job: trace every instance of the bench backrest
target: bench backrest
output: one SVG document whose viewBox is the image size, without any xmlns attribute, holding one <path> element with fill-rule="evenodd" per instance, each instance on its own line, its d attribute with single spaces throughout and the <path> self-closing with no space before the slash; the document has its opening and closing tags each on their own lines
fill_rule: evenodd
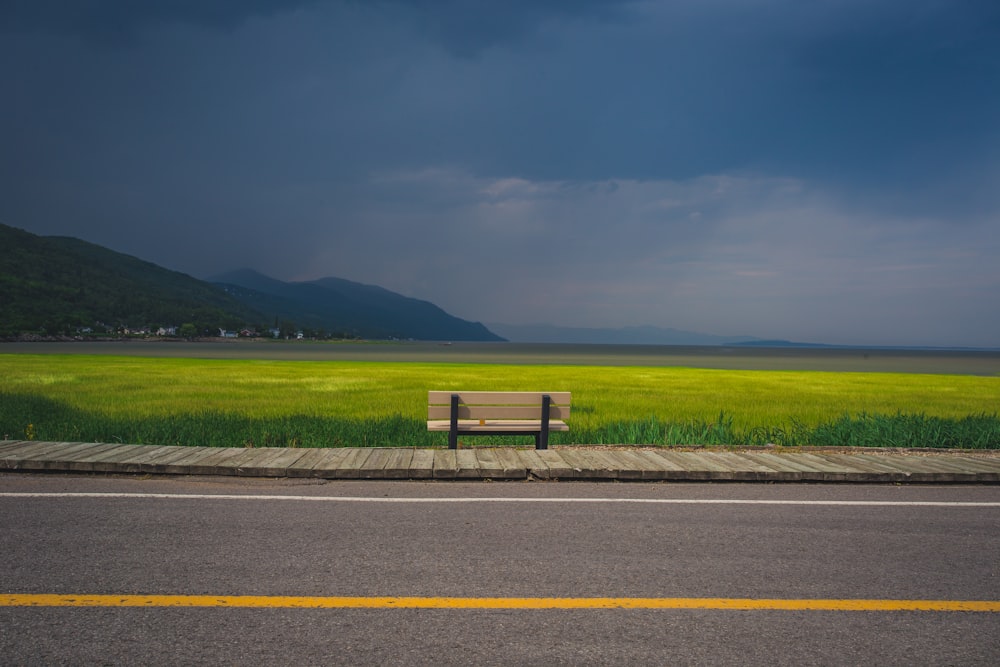
<svg viewBox="0 0 1000 667">
<path fill-rule="evenodd" d="M 458 419 L 541 419 L 542 401 L 543 394 L 551 398 L 549 420 L 565 420 L 570 414 L 571 392 L 496 392 L 474 391 L 429 391 L 428 402 L 428 420 L 450 419 L 452 395 L 459 395 Z"/>
</svg>

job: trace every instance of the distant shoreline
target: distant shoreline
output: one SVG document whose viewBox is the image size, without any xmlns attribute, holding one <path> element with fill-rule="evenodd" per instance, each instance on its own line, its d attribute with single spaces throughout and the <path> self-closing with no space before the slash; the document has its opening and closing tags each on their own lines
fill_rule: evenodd
<svg viewBox="0 0 1000 667">
<path fill-rule="evenodd" d="M 828 347 L 769 347 L 730 345 L 711 346 L 571 344 L 491 342 L 361 341 L 281 341 L 261 339 L 155 340 L 132 339 L 107 341 L 59 341 L 7 342 L 0 345 L 0 354 L 73 354 L 216 359 L 250 359 L 284 361 L 414 362 L 426 363 L 621 366 L 674 366 L 729 370 L 765 370 L 950 374 L 1000 377 L 1000 350 Z"/>
</svg>

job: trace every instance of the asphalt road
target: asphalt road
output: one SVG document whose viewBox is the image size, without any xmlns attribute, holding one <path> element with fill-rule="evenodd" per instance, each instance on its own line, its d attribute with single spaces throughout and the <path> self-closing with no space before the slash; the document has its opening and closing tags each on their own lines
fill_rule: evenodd
<svg viewBox="0 0 1000 667">
<path fill-rule="evenodd" d="M 523 483 L 450 483 L 281 481 L 207 478 L 149 479 L 15 475 L 0 475 L 0 594 L 282 596 L 402 596 L 463 598 L 722 598 L 727 599 L 1000 601 L 1000 487 Z M 153 607 L 52 607 L 0 606 L 0 661 L 4 664 L 769 664 L 997 664 L 1000 660 L 1000 612 L 671 609 L 470 609 Z M 128 494 L 86 498 L 79 493 Z"/>
</svg>

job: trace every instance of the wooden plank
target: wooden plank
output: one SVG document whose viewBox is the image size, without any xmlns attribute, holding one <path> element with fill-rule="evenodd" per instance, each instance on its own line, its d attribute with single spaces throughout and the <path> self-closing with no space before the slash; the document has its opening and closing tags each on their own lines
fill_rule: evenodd
<svg viewBox="0 0 1000 667">
<path fill-rule="evenodd" d="M 807 466 L 796 465 L 786 457 L 781 457 L 765 452 L 745 452 L 740 455 L 745 457 L 771 468 L 775 471 L 775 476 L 778 481 L 803 481 L 803 474 L 814 471 L 811 467 Z"/>
<path fill-rule="evenodd" d="M 458 450 L 434 450 L 433 469 L 433 478 L 453 479 L 457 472 L 457 460 L 456 453 Z"/>
<path fill-rule="evenodd" d="M 455 451 L 456 467 L 455 479 L 480 479 L 479 465 L 476 453 L 470 449 L 459 449 Z"/>
<path fill-rule="evenodd" d="M 27 471 L 44 470 L 62 470 L 66 469 L 60 458 L 62 452 L 88 449 L 94 445 L 90 443 L 68 443 L 45 441 L 26 441 L 23 447 L 9 451 L 0 460 L 0 467 L 10 470 L 23 470 Z"/>
<path fill-rule="evenodd" d="M 714 451 L 704 451 L 695 453 L 695 455 L 701 458 L 707 463 L 712 465 L 722 472 L 734 475 L 738 473 L 746 473 L 750 472 L 745 462 L 731 457 L 727 457 L 724 452 Z M 733 476 L 726 479 L 738 479 Z"/>
<path fill-rule="evenodd" d="M 860 457 L 851 455 L 827 453 L 811 453 L 807 456 L 820 458 L 835 466 L 841 466 L 848 472 L 844 472 L 844 481 L 912 481 L 909 476 L 910 472 L 897 465 L 886 465 L 878 461 L 879 456 L 867 457 Z M 823 480 L 827 481 L 838 481 L 836 480 Z"/>
<path fill-rule="evenodd" d="M 504 479 L 527 479 L 527 470 L 517 449 L 504 447 L 494 449 L 494 454 L 503 471 L 502 475 Z"/>
<path fill-rule="evenodd" d="M 603 461 L 606 469 L 611 471 L 614 479 L 629 480 L 633 481 L 641 480 L 643 472 L 638 460 L 630 458 L 627 450 L 623 449 L 617 450 L 603 449 L 601 450 L 586 450 L 588 454 L 596 460 Z"/>
<path fill-rule="evenodd" d="M 613 450 L 614 455 L 622 460 L 622 465 L 636 473 L 636 479 L 649 480 L 662 480 L 666 478 L 665 471 L 658 461 L 646 456 L 644 456 L 645 452 L 638 450 L 620 449 L 622 450 Z"/>
<path fill-rule="evenodd" d="M 898 470 L 888 467 L 879 467 L 874 471 L 872 464 L 867 464 L 849 455 L 829 453 L 816 453 L 812 455 L 828 461 L 835 465 L 842 466 L 845 471 L 842 481 L 851 482 L 869 482 L 882 480 L 886 474 L 898 474 Z"/>
<path fill-rule="evenodd" d="M 7 447 L 14 445 L 18 445 L 27 442 L 49 442 L 47 441 L 28 441 L 8 439 L 0 440 L 0 451 Z"/>
<path fill-rule="evenodd" d="M 147 455 L 147 445 L 126 445 L 115 450 L 110 450 L 91 462 L 93 471 L 98 472 L 127 474 L 140 471 L 138 461 Z"/>
<path fill-rule="evenodd" d="M 138 472 L 154 474 L 181 474 L 175 470 L 170 472 L 169 467 L 173 462 L 185 459 L 189 457 L 191 447 L 185 446 L 163 446 L 154 451 L 148 452 L 140 463 Z M 218 474 L 233 474 L 224 472 Z"/>
<path fill-rule="evenodd" d="M 803 479 L 807 481 L 823 481 L 827 482 L 838 481 L 846 481 L 846 477 L 849 472 L 845 467 L 836 465 L 825 459 L 808 453 L 798 452 L 794 453 L 780 454 L 783 459 L 793 461 L 797 464 L 809 469 L 803 473 Z"/>
<path fill-rule="evenodd" d="M 48 469 L 94 472 L 117 472 L 117 466 L 116 461 L 123 456 L 131 456 L 135 451 L 136 445 L 117 444 L 99 448 L 91 447 L 68 455 L 62 454 L 52 455 Z"/>
<path fill-rule="evenodd" d="M 514 419 L 524 419 L 540 421 L 541 417 L 541 406 L 478 406 L 460 405 L 457 410 L 458 418 L 462 420 L 497 419 L 509 420 Z M 451 410 L 449 406 L 436 406 L 430 405 L 428 409 L 428 420 L 450 420 Z M 570 408 L 566 406 L 550 406 L 549 420 L 562 420 L 568 418 L 570 414 Z"/>
<path fill-rule="evenodd" d="M 59 469 L 75 471 L 94 471 L 94 464 L 100 461 L 102 456 L 110 454 L 128 445 L 114 444 L 96 446 L 76 452 L 69 456 L 59 455 Z"/>
<path fill-rule="evenodd" d="M 896 465 L 903 466 L 914 473 L 925 475 L 934 475 L 936 481 L 966 482 L 977 481 L 976 473 L 951 466 L 936 457 L 910 456 L 890 456 Z"/>
<path fill-rule="evenodd" d="M 126 474 L 133 474 L 143 472 L 143 463 L 156 456 L 162 456 L 166 450 L 172 449 L 165 446 L 151 445 L 136 446 L 130 453 L 115 458 L 115 472 Z"/>
<path fill-rule="evenodd" d="M 854 454 L 823 454 L 824 458 L 830 459 L 834 456 L 845 464 L 853 467 L 862 472 L 899 472 L 899 468 L 881 465 L 877 462 L 879 457 L 870 457 Z"/>
<path fill-rule="evenodd" d="M 855 454 L 854 458 L 859 459 L 863 465 L 874 471 L 878 471 L 880 477 L 872 476 L 876 479 L 895 482 L 911 482 L 934 481 L 934 474 L 923 472 L 915 472 L 910 468 L 899 464 L 894 457 L 889 457 L 867 454 Z"/>
<path fill-rule="evenodd" d="M 626 452 L 630 458 L 635 460 L 635 467 L 641 470 L 641 479 L 648 480 L 667 480 L 672 478 L 673 474 L 670 469 L 676 466 L 667 461 L 650 450 L 634 450 Z"/>
<path fill-rule="evenodd" d="M 543 394 L 548 394 L 553 405 L 568 405 L 571 401 L 571 392 L 549 392 L 545 391 L 527 392 L 522 391 L 516 392 L 463 391 L 428 391 L 428 403 L 438 405 L 450 405 L 452 394 L 458 394 L 460 403 L 471 404 L 486 404 L 499 405 L 522 404 L 541 404 Z"/>
<path fill-rule="evenodd" d="M 885 464 L 884 457 L 857 454 L 859 455 L 842 455 L 850 460 L 851 464 L 857 466 L 866 476 L 866 481 L 903 482 L 913 481 L 911 473 L 895 466 Z"/>
<path fill-rule="evenodd" d="M 414 451 L 412 448 L 393 448 L 388 450 L 388 456 L 385 464 L 383 467 L 383 479 L 405 479 L 409 478 L 409 471 Z"/>
<path fill-rule="evenodd" d="M 167 457 L 156 462 L 157 471 L 164 474 L 205 474 L 197 472 L 196 465 L 208 458 L 218 458 L 219 448 L 201 446 L 197 447 L 186 446 L 182 448 L 188 450 L 184 455 Z M 234 469 L 224 469 L 222 465 L 217 465 L 208 470 L 207 474 L 231 475 L 235 473 Z M 226 457 L 227 461 L 233 457 Z M 243 451 L 237 448 L 237 452 Z"/>
<path fill-rule="evenodd" d="M 590 456 L 588 452 L 578 449 L 562 449 L 559 454 L 563 459 L 571 468 L 575 474 L 573 478 L 586 479 L 615 479 L 612 475 L 613 471 L 609 469 L 607 463 L 601 459 Z"/>
<path fill-rule="evenodd" d="M 717 452 L 716 455 L 719 460 L 726 463 L 731 469 L 745 473 L 739 479 L 753 480 L 768 479 L 774 471 L 773 469 L 747 457 L 743 456 L 741 452 Z"/>
<path fill-rule="evenodd" d="M 339 449 L 317 448 L 303 448 L 303 455 L 286 469 L 287 477 L 308 478 L 321 477 L 325 465 L 335 458 L 338 452 L 343 456 L 343 452 Z"/>
<path fill-rule="evenodd" d="M 324 448 L 319 450 L 324 454 L 313 463 L 308 475 L 310 477 L 326 479 L 336 479 L 340 470 L 341 464 L 353 452 L 353 448 Z"/>
<path fill-rule="evenodd" d="M 954 465 L 959 465 L 965 470 L 988 473 L 1000 473 L 1000 459 L 981 459 L 968 456 L 941 456 L 936 459 L 946 461 Z"/>
<path fill-rule="evenodd" d="M 255 476 L 261 473 L 259 465 L 276 457 L 279 450 L 275 448 L 232 448 L 236 451 L 231 455 L 217 462 L 213 474 L 239 476 Z M 189 468 L 187 467 L 189 463 L 195 462 L 212 453 L 204 454 L 197 450 L 202 448 L 189 448 L 196 450 L 192 454 L 179 458 L 171 458 L 160 463 L 161 471 L 170 474 L 185 474 Z"/>
<path fill-rule="evenodd" d="M 211 475 L 221 475 L 230 474 L 235 470 L 225 465 L 243 449 L 224 447 L 222 448 L 208 448 L 203 456 L 195 458 L 187 457 L 181 460 L 173 459 L 178 463 L 178 467 L 183 467 L 186 474 Z"/>
<path fill-rule="evenodd" d="M 48 456 L 50 452 L 57 452 L 86 447 L 91 446 L 92 443 L 71 443 L 47 441 L 22 441 L 15 447 L 11 447 L 4 451 L 0 456 L 14 460 L 18 459 L 35 458 Z"/>
<path fill-rule="evenodd" d="M 666 450 L 660 449 L 650 450 L 641 452 L 642 455 L 648 458 L 665 473 L 676 472 L 682 472 L 686 470 L 686 467 L 673 460 L 672 460 L 663 455 Z M 673 476 L 667 475 L 665 479 L 673 479 Z"/>
<path fill-rule="evenodd" d="M 846 472 L 859 472 L 861 471 L 856 462 L 853 462 L 847 458 L 841 455 L 824 452 L 810 452 L 809 456 L 822 460 L 839 470 Z"/>
<path fill-rule="evenodd" d="M 549 464 L 543 457 L 539 455 L 539 450 L 530 449 L 515 449 L 511 450 L 517 455 L 521 467 L 525 473 L 525 477 L 531 476 L 540 479 L 548 480 L 553 477 L 550 473 L 550 468 Z M 543 451 L 552 451 L 550 450 L 540 450 Z"/>
<path fill-rule="evenodd" d="M 477 459 L 477 464 L 483 479 L 504 479 L 504 470 L 496 455 L 495 448 L 489 448 L 485 447 L 468 450 L 474 452 Z"/>
<path fill-rule="evenodd" d="M 366 460 L 372 453 L 372 448 L 347 448 L 347 455 L 340 461 L 336 470 L 332 471 L 334 477 L 338 479 L 356 479 L 360 477 L 360 470 Z"/>
<path fill-rule="evenodd" d="M 165 466 L 170 463 L 189 458 L 193 447 L 172 445 L 173 446 L 161 446 L 147 452 L 141 457 L 141 472 L 165 472 Z M 227 451 L 233 448 L 212 448 Z"/>
<path fill-rule="evenodd" d="M 49 441 L 31 441 L 9 440 L 0 441 L 0 456 L 9 451 L 18 451 L 32 445 L 49 445 L 56 444 Z"/>
<path fill-rule="evenodd" d="M 413 453 L 408 472 L 408 479 L 429 479 L 433 478 L 434 454 L 436 450 L 426 449 L 416 449 Z"/>
<path fill-rule="evenodd" d="M 282 449 L 275 457 L 266 459 L 260 465 L 256 475 L 270 477 L 287 477 L 287 471 L 289 467 L 294 465 L 296 461 L 304 455 L 304 450 L 300 448 L 279 448 Z"/>
<path fill-rule="evenodd" d="M 733 480 L 733 471 L 721 463 L 704 456 L 702 452 L 660 451 L 660 455 L 671 460 L 685 468 L 688 478 L 693 479 L 716 480 Z"/>
<path fill-rule="evenodd" d="M 164 445 L 144 445 L 141 451 L 137 451 L 134 460 L 142 463 L 153 460 L 177 449 L 187 449 L 183 447 Z M 221 450 L 226 450 L 229 448 L 217 448 Z"/>
<path fill-rule="evenodd" d="M 364 462 L 359 468 L 359 479 L 381 479 L 383 475 L 383 470 L 388 460 L 388 452 L 387 448 L 372 448 L 372 450 Z"/>
<path fill-rule="evenodd" d="M 562 457 L 561 452 L 566 450 L 562 449 L 556 450 L 548 449 L 546 450 L 533 450 L 535 454 L 545 463 L 548 468 L 548 479 L 574 479 L 575 473 L 570 464 Z"/>
<path fill-rule="evenodd" d="M 70 447 L 58 454 L 59 459 L 65 461 L 72 461 L 82 459 L 99 454 L 100 452 L 109 450 L 121 446 L 119 443 L 80 443 Z"/>
<path fill-rule="evenodd" d="M 755 462 L 776 472 L 782 472 L 799 473 L 809 469 L 798 466 L 791 465 L 782 457 L 778 457 L 768 452 L 755 451 L 749 452 L 740 452 L 741 457 Z"/>
<path fill-rule="evenodd" d="M 35 458 L 62 457 L 64 453 L 67 454 L 90 450 L 97 446 L 105 448 L 115 445 L 107 443 L 55 442 L 40 443 L 36 445 L 20 450 L 26 455 L 30 455 Z M 10 453 L 9 456 L 14 456 L 14 453 Z"/>
<path fill-rule="evenodd" d="M 976 464 L 964 465 L 962 461 L 945 456 L 933 456 L 907 455 L 905 460 L 917 462 L 930 471 L 950 472 L 968 474 L 978 472 Z"/>
</svg>

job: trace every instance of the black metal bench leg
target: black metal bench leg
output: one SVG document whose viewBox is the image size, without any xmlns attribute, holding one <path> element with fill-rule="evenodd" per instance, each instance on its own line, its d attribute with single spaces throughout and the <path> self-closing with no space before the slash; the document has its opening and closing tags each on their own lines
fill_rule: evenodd
<svg viewBox="0 0 1000 667">
<path fill-rule="evenodd" d="M 451 396 L 450 417 L 449 440 L 449 449 L 457 449 L 458 423 L 458 413 L 459 397 L 456 393 Z"/>
<path fill-rule="evenodd" d="M 549 424 L 551 399 L 549 395 L 543 395 L 542 400 L 541 425 L 541 430 L 536 436 L 536 449 L 548 449 Z"/>
</svg>

